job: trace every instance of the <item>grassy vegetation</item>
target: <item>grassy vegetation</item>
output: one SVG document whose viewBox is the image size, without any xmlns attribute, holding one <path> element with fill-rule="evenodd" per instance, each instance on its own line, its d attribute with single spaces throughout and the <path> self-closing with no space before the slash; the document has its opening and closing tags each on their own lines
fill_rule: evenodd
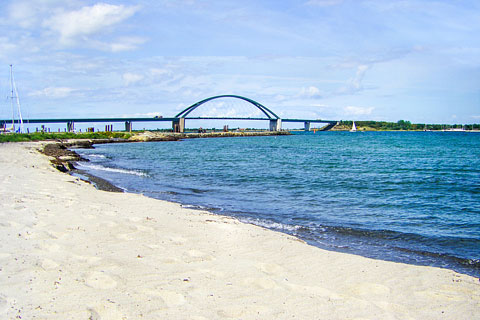
<svg viewBox="0 0 480 320">
<path fill-rule="evenodd" d="M 133 135 L 131 133 L 121 132 L 105 132 L 83 133 L 48 133 L 37 132 L 33 133 L 14 133 L 0 134 L 0 143 L 7 142 L 15 142 L 36 141 L 49 140 L 72 139 L 99 139 L 120 138 L 127 139 Z"/>
<path fill-rule="evenodd" d="M 435 130 L 453 129 L 457 128 L 459 129 L 464 127 L 466 131 L 467 130 L 480 130 L 480 124 L 466 125 L 464 126 L 460 124 L 453 125 L 437 124 L 413 124 L 409 121 L 401 120 L 397 122 L 373 121 L 355 121 L 356 126 L 357 130 L 374 131 L 412 131 Z M 334 130 L 349 130 L 352 126 L 352 121 L 341 121 Z"/>
</svg>

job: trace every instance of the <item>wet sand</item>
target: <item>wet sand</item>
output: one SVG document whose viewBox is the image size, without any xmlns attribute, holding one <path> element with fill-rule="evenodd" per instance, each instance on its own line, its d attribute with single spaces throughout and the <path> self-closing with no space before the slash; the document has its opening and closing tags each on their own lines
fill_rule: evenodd
<svg viewBox="0 0 480 320">
<path fill-rule="evenodd" d="M 235 219 L 183 208 L 179 204 L 148 198 L 143 195 L 102 191 L 74 176 L 62 173 L 53 167 L 48 157 L 38 152 L 44 143 L 0 143 L 0 319 L 296 319 L 480 319 L 480 279 L 438 268 L 416 266 L 370 259 L 348 254 L 327 251 L 308 245 L 294 237 L 239 222 Z"/>
</svg>

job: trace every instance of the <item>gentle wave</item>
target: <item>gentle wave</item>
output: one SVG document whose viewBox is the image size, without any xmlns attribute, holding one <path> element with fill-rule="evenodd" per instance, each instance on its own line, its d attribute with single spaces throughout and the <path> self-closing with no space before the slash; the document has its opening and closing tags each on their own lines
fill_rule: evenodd
<svg viewBox="0 0 480 320">
<path fill-rule="evenodd" d="M 90 153 L 92 154 L 88 154 L 88 158 L 104 159 L 106 159 L 106 156 L 101 154 L 96 154 Z"/>
<path fill-rule="evenodd" d="M 295 233 L 297 231 L 302 229 L 306 229 L 306 227 L 305 226 L 293 225 L 285 224 L 267 220 L 263 219 L 253 218 L 249 218 L 241 217 L 237 219 L 241 222 L 256 225 L 265 228 L 279 231 L 291 233 Z"/>
<path fill-rule="evenodd" d="M 198 210 L 203 210 L 207 211 L 207 208 L 203 206 L 198 205 L 194 205 L 182 204 L 181 206 L 182 208 Z"/>
<path fill-rule="evenodd" d="M 101 165 L 90 164 L 82 162 L 78 164 L 78 166 L 85 170 L 89 170 L 104 171 L 109 172 L 126 174 L 140 176 L 144 177 L 148 177 L 149 176 L 145 173 L 140 171 L 117 168 L 106 167 Z"/>
</svg>

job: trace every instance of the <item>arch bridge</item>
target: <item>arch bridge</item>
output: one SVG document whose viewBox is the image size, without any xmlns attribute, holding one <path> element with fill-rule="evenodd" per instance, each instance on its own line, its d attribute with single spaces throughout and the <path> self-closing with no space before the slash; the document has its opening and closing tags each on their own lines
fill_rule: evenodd
<svg viewBox="0 0 480 320">
<path fill-rule="evenodd" d="M 173 120 L 172 127 L 175 132 L 183 132 L 185 128 L 185 119 L 200 120 L 266 120 L 270 121 L 270 131 L 279 131 L 281 128 L 281 120 L 279 116 L 269 109 L 263 105 L 258 102 L 248 98 L 242 96 L 236 95 L 219 95 L 204 99 L 193 104 L 182 111 L 175 116 L 176 120 Z M 198 108 L 202 105 L 210 101 L 223 98 L 233 98 L 245 101 L 252 105 L 262 112 L 265 117 L 195 117 L 187 117 L 191 112 Z"/>
<path fill-rule="evenodd" d="M 249 98 L 237 95 L 218 95 L 198 101 L 185 109 L 173 117 L 153 117 L 131 118 L 127 117 L 117 118 L 76 118 L 54 119 L 23 119 L 23 124 L 66 123 L 68 131 L 74 131 L 74 123 L 102 123 L 125 122 L 125 131 L 131 131 L 133 122 L 155 122 L 168 121 L 172 123 L 172 128 L 174 132 L 185 132 L 185 120 L 254 120 L 269 121 L 269 125 L 270 131 L 280 131 L 282 128 L 282 123 L 291 122 L 304 123 L 305 130 L 309 132 L 311 123 L 325 123 L 329 124 L 329 128 L 334 126 L 338 121 L 334 120 L 312 119 L 282 119 L 270 109 L 256 101 Z M 231 98 L 243 100 L 249 103 L 261 111 L 264 117 L 193 117 L 189 116 L 190 113 L 204 104 L 214 99 Z M 19 119 L 0 119 L 0 128 L 8 123 L 20 123 Z"/>
<path fill-rule="evenodd" d="M 338 121 L 317 119 L 313 120 L 301 119 L 282 119 L 271 110 L 258 102 L 249 98 L 237 95 L 218 95 L 198 101 L 177 114 L 172 122 L 172 127 L 175 132 L 184 132 L 185 128 L 185 119 L 200 120 L 266 120 L 270 122 L 269 127 L 270 131 L 280 131 L 282 127 L 282 122 L 303 122 L 306 131 L 309 131 L 311 123 L 328 123 L 332 125 L 336 124 Z M 266 117 L 187 117 L 190 113 L 202 105 L 210 101 L 223 98 L 233 98 L 245 101 L 249 103 L 261 111 Z"/>
</svg>

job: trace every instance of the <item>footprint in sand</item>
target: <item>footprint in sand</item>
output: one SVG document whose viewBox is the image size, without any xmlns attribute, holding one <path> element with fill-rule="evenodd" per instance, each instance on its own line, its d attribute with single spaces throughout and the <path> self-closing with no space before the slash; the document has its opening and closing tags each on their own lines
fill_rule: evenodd
<svg viewBox="0 0 480 320">
<path fill-rule="evenodd" d="M 103 222 L 98 225 L 101 228 L 113 228 L 119 225 L 115 222 L 111 221 L 105 221 L 107 222 Z"/>
<path fill-rule="evenodd" d="M 216 259 L 212 256 L 201 251 L 193 249 L 188 251 L 183 255 L 184 261 L 188 263 L 192 262 L 211 261 Z"/>
<path fill-rule="evenodd" d="M 3 227 L 8 228 L 12 227 L 11 223 L 7 221 L 4 221 L 0 222 L 0 227 Z"/>
<path fill-rule="evenodd" d="M 55 243 L 51 243 L 53 244 L 46 244 L 44 245 L 44 249 L 49 252 L 58 252 L 60 250 L 61 246 Z"/>
<path fill-rule="evenodd" d="M 246 286 L 252 288 L 252 287 L 256 289 L 272 289 L 279 288 L 279 287 L 276 282 L 271 279 L 267 278 L 246 278 L 241 282 Z"/>
<path fill-rule="evenodd" d="M 186 299 L 185 298 L 182 294 L 172 291 L 154 288 L 155 289 L 148 289 L 141 291 L 144 293 L 148 295 L 161 298 L 164 302 L 166 306 L 170 307 L 174 307 L 182 305 L 186 303 Z"/>
<path fill-rule="evenodd" d="M 6 297 L 2 295 L 0 295 L 0 313 L 2 313 L 8 309 L 8 302 Z"/>
<path fill-rule="evenodd" d="M 45 270 L 45 271 L 54 269 L 58 267 L 60 265 L 54 261 L 50 259 L 46 258 L 38 262 L 38 264 L 41 268 Z"/>
<path fill-rule="evenodd" d="M 102 213 L 104 214 L 102 215 L 113 217 L 118 215 L 116 211 L 106 211 Z"/>
<path fill-rule="evenodd" d="M 225 272 L 219 271 L 214 268 L 207 268 L 205 269 L 198 269 L 194 271 L 194 273 L 202 275 L 209 278 L 216 279 L 221 279 L 226 277 L 226 276 Z"/>
<path fill-rule="evenodd" d="M 354 285 L 356 286 L 351 287 L 350 292 L 360 296 L 371 295 L 385 296 L 389 294 L 390 294 L 390 288 L 380 284 L 364 282 L 365 283 L 361 283 Z"/>
<path fill-rule="evenodd" d="M 87 310 L 89 313 L 89 320 L 113 319 L 126 319 L 126 316 L 120 311 L 118 306 L 115 304 L 110 303 L 108 304 L 101 304 L 88 308 Z"/>
<path fill-rule="evenodd" d="M 241 317 L 245 312 L 245 307 L 240 306 L 236 305 L 238 306 L 228 306 L 222 309 L 217 311 L 218 316 L 226 318 L 235 318 L 237 319 Z"/>
<path fill-rule="evenodd" d="M 8 221 L 4 222 L 7 223 L 9 227 L 16 228 L 24 227 L 25 226 L 21 224 L 14 221 Z"/>
<path fill-rule="evenodd" d="M 453 289 L 453 291 L 428 290 L 415 292 L 415 296 L 420 297 L 424 299 L 435 300 L 433 301 L 455 302 L 459 302 L 464 301 L 464 298 L 461 296 Z"/>
<path fill-rule="evenodd" d="M 92 288 L 97 289 L 111 289 L 116 287 L 117 285 L 117 281 L 116 281 L 110 276 L 104 273 L 104 272 L 95 271 L 91 273 L 86 277 L 85 285 Z"/>
<path fill-rule="evenodd" d="M 121 233 L 116 235 L 117 239 L 122 240 L 132 240 L 136 239 L 135 233 Z"/>
<path fill-rule="evenodd" d="M 66 233 L 62 232 L 49 231 L 45 233 L 51 238 L 54 239 L 59 239 L 63 237 Z"/>
<path fill-rule="evenodd" d="M 267 274 L 274 275 L 280 275 L 285 273 L 285 272 L 284 268 L 276 264 L 266 263 L 260 263 L 256 265 L 257 268 Z"/>
<path fill-rule="evenodd" d="M 90 265 L 92 265 L 97 264 L 100 260 L 101 262 L 102 258 L 94 256 L 86 256 L 71 254 L 72 258 L 78 261 L 79 262 L 84 262 Z"/>
<path fill-rule="evenodd" d="M 168 307 L 162 299 L 158 297 L 155 297 L 151 298 L 147 298 L 143 302 L 141 313 L 145 319 L 164 319 L 166 318 L 165 311 L 169 309 Z"/>
<path fill-rule="evenodd" d="M 180 260 L 176 258 L 171 257 L 169 258 L 165 258 L 161 260 L 162 263 L 167 264 L 172 264 L 181 263 L 181 260 Z"/>
<path fill-rule="evenodd" d="M 97 216 L 92 214 L 85 214 L 81 216 L 83 217 L 82 218 L 88 219 L 89 220 L 93 220 L 97 219 Z"/>
<path fill-rule="evenodd" d="M 330 299 L 339 300 L 343 299 L 344 298 L 340 295 L 335 293 L 325 288 L 316 286 L 305 286 L 292 284 L 288 284 L 287 286 L 290 290 L 303 294 L 307 294 L 313 296 L 322 297 L 326 297 Z"/>
<path fill-rule="evenodd" d="M 0 253 L 0 260 L 6 259 L 10 257 L 12 255 L 9 253 Z"/>
<path fill-rule="evenodd" d="M 176 245 L 182 245 L 186 243 L 187 241 L 188 240 L 180 236 L 172 236 L 167 239 L 173 244 Z"/>
<path fill-rule="evenodd" d="M 162 246 L 158 244 L 147 244 L 144 246 L 150 249 L 154 250 L 162 248 Z"/>
<path fill-rule="evenodd" d="M 138 225 L 136 225 L 137 230 L 143 233 L 152 233 L 154 232 L 154 228 L 146 226 Z"/>
</svg>

